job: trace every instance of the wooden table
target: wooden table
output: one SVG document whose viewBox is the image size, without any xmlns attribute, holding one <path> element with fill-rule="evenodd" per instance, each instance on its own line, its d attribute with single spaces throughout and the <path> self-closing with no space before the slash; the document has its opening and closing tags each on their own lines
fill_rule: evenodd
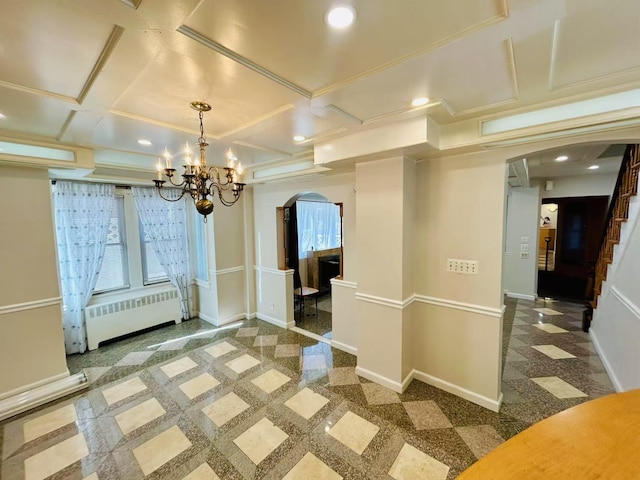
<svg viewBox="0 0 640 480">
<path fill-rule="evenodd" d="M 611 395 L 584 403 L 550 417 L 532 426 L 504 443 L 474 464 L 459 476 L 458 480 L 498 480 L 502 479 L 517 480 L 536 479 L 553 480 L 580 479 L 625 480 L 640 479 L 640 389 Z"/>
</svg>

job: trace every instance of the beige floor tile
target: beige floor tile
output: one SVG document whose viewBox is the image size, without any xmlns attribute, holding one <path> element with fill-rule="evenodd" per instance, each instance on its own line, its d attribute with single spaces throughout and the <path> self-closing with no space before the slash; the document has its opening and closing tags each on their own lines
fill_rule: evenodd
<svg viewBox="0 0 640 480">
<path fill-rule="evenodd" d="M 83 480 L 100 480 L 97 474 L 97 473 L 94 472 L 88 476 L 84 477 Z"/>
<path fill-rule="evenodd" d="M 126 355 L 118 362 L 113 366 L 133 366 L 140 365 L 150 358 L 156 351 L 144 351 L 142 352 L 131 352 Z"/>
<path fill-rule="evenodd" d="M 220 480 L 219 476 L 215 473 L 208 463 L 203 463 L 185 477 L 184 476 L 183 480 Z"/>
<path fill-rule="evenodd" d="M 254 336 L 258 335 L 259 327 L 244 327 L 237 330 L 236 337 L 247 337 Z"/>
<path fill-rule="evenodd" d="M 371 405 L 379 405 L 395 403 L 401 403 L 397 393 L 381 385 L 374 383 L 366 383 L 361 385 L 367 402 Z"/>
<path fill-rule="evenodd" d="M 537 345 L 532 347 L 545 355 L 553 359 L 561 359 L 576 358 L 576 356 L 557 347 L 553 345 Z"/>
<path fill-rule="evenodd" d="M 26 459 L 24 463 L 25 471 L 25 480 L 41 480 L 76 462 L 89 455 L 89 451 L 83 435 L 84 434 L 80 433 L 43 451 Z"/>
<path fill-rule="evenodd" d="M 327 404 L 330 401 L 325 397 L 308 388 L 305 388 L 293 396 L 283 404 L 305 419 L 308 420 Z"/>
<path fill-rule="evenodd" d="M 531 380 L 560 399 L 569 398 L 587 397 L 588 395 L 558 377 L 553 376 L 551 377 L 546 377 L 532 378 Z"/>
<path fill-rule="evenodd" d="M 304 456 L 283 478 L 283 480 L 341 480 L 343 477 L 338 474 L 309 451 Z"/>
<path fill-rule="evenodd" d="M 478 459 L 484 456 L 504 442 L 504 440 L 491 425 L 478 425 L 474 426 L 456 427 L 457 433 L 461 436 L 464 441 Z"/>
<path fill-rule="evenodd" d="M 418 430 L 425 430 L 451 428 L 452 425 L 447 417 L 438 406 L 436 402 L 432 401 L 413 401 L 409 402 L 403 402 L 403 405 L 415 427 Z"/>
<path fill-rule="evenodd" d="M 361 382 L 355 372 L 355 367 L 339 367 L 331 369 L 328 373 L 329 381 L 331 386 L 336 386 L 357 384 Z"/>
<path fill-rule="evenodd" d="M 213 357 L 216 358 L 220 357 L 232 351 L 237 350 L 237 348 L 227 342 L 223 342 L 216 344 L 204 350 Z"/>
<path fill-rule="evenodd" d="M 325 369 L 327 368 L 325 356 L 323 355 L 305 355 L 301 357 L 302 361 L 302 370 L 314 370 Z"/>
<path fill-rule="evenodd" d="M 278 335 L 261 335 L 256 337 L 254 342 L 254 346 L 273 346 L 277 345 L 278 341 Z"/>
<path fill-rule="evenodd" d="M 237 358 L 226 363 L 225 365 L 234 371 L 239 374 L 244 372 L 260 364 L 262 362 L 247 354 L 245 354 Z"/>
<path fill-rule="evenodd" d="M 26 443 L 56 430 L 77 420 L 76 410 L 72 403 L 63 407 L 28 421 L 23 424 L 24 442 Z"/>
<path fill-rule="evenodd" d="M 204 373 L 179 385 L 179 387 L 188 398 L 191 399 L 195 398 L 216 387 L 221 384 L 218 380 L 208 373 Z"/>
<path fill-rule="evenodd" d="M 161 433 L 134 449 L 133 453 L 140 467 L 145 475 L 148 475 L 186 450 L 191 447 L 191 443 L 177 425 Z"/>
<path fill-rule="evenodd" d="M 164 415 L 166 412 L 157 399 L 152 398 L 129 409 L 115 416 L 116 421 L 123 434 L 126 435 L 154 420 Z"/>
<path fill-rule="evenodd" d="M 535 308 L 533 310 L 548 316 L 565 315 L 563 313 L 549 308 Z"/>
<path fill-rule="evenodd" d="M 181 358 L 183 359 L 172 362 L 161 367 L 161 369 L 170 379 L 192 369 L 198 366 L 198 364 L 188 357 Z"/>
<path fill-rule="evenodd" d="M 565 333 L 568 331 L 564 329 L 555 325 L 547 323 L 535 323 L 531 325 L 533 326 L 548 333 Z"/>
<path fill-rule="evenodd" d="M 275 425 L 267 418 L 263 418 L 258 422 L 234 440 L 234 442 L 254 464 L 258 465 L 263 460 L 288 438 L 287 434 Z"/>
<path fill-rule="evenodd" d="M 405 443 L 397 457 L 389 472 L 390 476 L 397 480 L 412 480 L 416 479 L 443 480 L 447 478 L 449 467 L 443 463 L 424 453 L 409 444 Z"/>
<path fill-rule="evenodd" d="M 139 377 L 134 377 L 134 378 L 103 390 L 102 393 L 108 405 L 111 405 L 147 389 L 147 387 Z"/>
<path fill-rule="evenodd" d="M 276 358 L 287 357 L 300 356 L 300 344 L 280 344 L 276 346 L 274 355 Z"/>
<path fill-rule="evenodd" d="M 267 393 L 271 393 L 287 383 L 292 379 L 277 370 L 271 369 L 262 375 L 252 380 L 252 383 Z"/>
<path fill-rule="evenodd" d="M 211 419 L 214 424 L 219 427 L 223 425 L 233 418 L 251 406 L 233 392 L 228 394 L 202 409 L 202 412 Z"/>
<path fill-rule="evenodd" d="M 327 433 L 358 454 L 361 455 L 378 432 L 379 427 L 366 420 L 350 411 L 348 411 Z"/>
</svg>

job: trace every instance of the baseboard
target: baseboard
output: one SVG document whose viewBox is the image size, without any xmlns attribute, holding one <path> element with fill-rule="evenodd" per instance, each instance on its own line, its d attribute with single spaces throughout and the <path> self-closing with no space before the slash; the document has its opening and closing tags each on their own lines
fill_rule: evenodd
<svg viewBox="0 0 640 480">
<path fill-rule="evenodd" d="M 217 321 L 216 319 L 208 315 L 201 312 L 198 312 L 197 314 L 198 318 L 199 318 L 215 326 L 218 326 Z"/>
<path fill-rule="evenodd" d="M 343 343 L 335 340 L 331 340 L 331 346 L 347 353 L 358 356 L 357 355 L 357 348 Z"/>
<path fill-rule="evenodd" d="M 274 318 L 264 314 L 259 311 L 256 315 L 258 319 L 262 320 L 285 329 L 291 328 L 295 326 L 295 322 L 292 321 L 288 323 L 279 319 Z"/>
<path fill-rule="evenodd" d="M 241 320 L 243 320 L 247 319 L 247 314 L 243 312 L 242 312 L 218 321 L 217 326 L 221 326 Z"/>
<path fill-rule="evenodd" d="M 257 313 L 254 312 L 254 313 L 247 314 L 246 318 L 247 320 L 251 320 L 257 318 Z"/>
<path fill-rule="evenodd" d="M 412 374 L 412 378 L 416 379 L 462 398 L 495 412 L 499 411 L 503 397 L 501 392 L 498 400 L 494 400 L 466 389 L 462 387 L 420 371 L 413 370 Z"/>
<path fill-rule="evenodd" d="M 622 392 L 624 391 L 611 366 L 603 352 L 600 345 L 594 330 L 590 328 L 589 335 L 595 348 L 612 383 L 616 392 Z"/>
<path fill-rule="evenodd" d="M 328 345 L 331 345 L 331 341 L 328 339 L 312 332 L 302 329 L 296 326 L 292 326 L 291 330 L 304 336 L 306 336 L 315 340 L 321 343 L 324 343 Z"/>
<path fill-rule="evenodd" d="M 356 366 L 355 371 L 356 374 L 374 382 L 384 386 L 398 393 L 403 393 L 403 386 L 404 382 L 402 383 L 389 379 L 380 375 L 376 373 L 363 368 L 359 366 Z"/>
<path fill-rule="evenodd" d="M 43 404 L 57 399 L 85 388 L 88 386 L 88 380 L 84 372 L 79 373 L 72 376 L 67 372 L 61 379 L 59 375 L 50 378 L 56 379 L 27 390 L 22 389 L 21 393 L 15 394 L 0 401 L 0 421 L 36 407 Z"/>
<path fill-rule="evenodd" d="M 506 294 L 508 298 L 524 299 L 522 300 L 536 301 L 538 297 L 535 295 L 522 294 L 513 292 L 507 292 Z"/>
</svg>

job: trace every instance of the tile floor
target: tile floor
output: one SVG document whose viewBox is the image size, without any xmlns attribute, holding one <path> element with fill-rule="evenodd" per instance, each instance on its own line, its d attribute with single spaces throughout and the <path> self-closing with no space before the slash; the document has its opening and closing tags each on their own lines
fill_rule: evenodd
<svg viewBox="0 0 640 480">
<path fill-rule="evenodd" d="M 506 301 L 503 384 L 504 402 L 498 414 L 415 380 L 401 395 L 355 375 L 356 358 L 317 341 L 257 320 L 241 322 L 219 330 L 197 319 L 131 338 L 67 360 L 72 373 L 84 368 L 92 381 L 89 390 L 0 423 L 0 479 L 190 479 L 341 479 L 452 479 L 480 457 L 535 422 L 584 401 L 614 392 L 587 334 L 580 331 L 581 307 L 566 303 Z"/>
</svg>

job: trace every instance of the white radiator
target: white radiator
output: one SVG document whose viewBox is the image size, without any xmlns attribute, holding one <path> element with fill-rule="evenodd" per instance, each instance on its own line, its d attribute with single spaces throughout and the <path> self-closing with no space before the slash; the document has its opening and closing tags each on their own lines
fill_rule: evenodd
<svg viewBox="0 0 640 480">
<path fill-rule="evenodd" d="M 181 314 L 177 291 L 172 287 L 164 291 L 128 299 L 88 306 L 85 311 L 85 317 L 89 351 L 97 348 L 100 342 L 145 329 L 171 321 L 181 323 Z"/>
</svg>

